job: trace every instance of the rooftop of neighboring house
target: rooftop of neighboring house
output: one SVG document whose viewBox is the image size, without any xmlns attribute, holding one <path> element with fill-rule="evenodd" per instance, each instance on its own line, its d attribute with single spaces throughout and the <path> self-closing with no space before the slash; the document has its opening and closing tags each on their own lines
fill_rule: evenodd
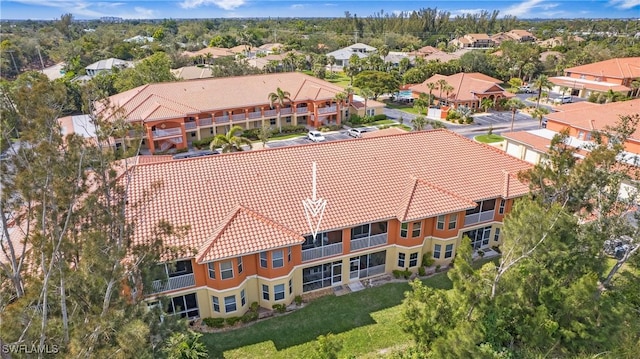
<svg viewBox="0 0 640 359">
<path fill-rule="evenodd" d="M 458 73 L 453 75 L 447 76 L 437 74 L 428 79 L 423 83 L 410 87 L 411 90 L 416 92 L 429 93 L 429 89 L 426 85 L 429 83 L 436 83 L 443 78 L 447 83 L 453 87 L 453 90 L 449 93 L 448 100 L 457 101 L 472 101 L 477 100 L 476 93 L 500 93 L 501 95 L 509 97 L 511 95 L 498 85 L 503 82 L 502 81 L 480 73 Z M 440 95 L 439 89 L 435 89 L 432 94 L 436 96 Z M 443 96 L 446 96 L 445 92 L 441 92 Z"/>
<path fill-rule="evenodd" d="M 285 46 L 283 44 L 279 43 L 267 43 L 257 47 L 261 50 L 266 51 L 274 51 L 280 49 L 281 49 Z"/>
<path fill-rule="evenodd" d="M 136 36 L 123 40 L 125 42 L 133 42 L 138 43 L 151 42 L 155 41 L 153 37 L 137 35 Z"/>
<path fill-rule="evenodd" d="M 539 59 L 541 62 L 545 62 L 546 61 L 548 57 L 552 56 L 556 58 L 556 59 L 560 59 L 564 58 L 564 54 L 560 53 L 562 52 L 554 51 L 545 51 L 540 53 Z"/>
<path fill-rule="evenodd" d="M 105 70 L 110 70 L 115 67 L 124 68 L 133 66 L 133 62 L 119 59 L 115 58 L 109 58 L 104 60 L 100 60 L 89 65 L 84 68 L 87 70 L 92 70 L 96 71 Z"/>
<path fill-rule="evenodd" d="M 577 78 L 565 76 L 558 76 L 556 77 L 550 77 L 549 81 L 558 86 L 563 86 L 574 89 L 579 89 L 586 88 L 591 90 L 595 90 L 601 92 L 606 92 L 609 90 L 616 92 L 625 92 L 630 90 L 630 88 L 626 86 L 618 84 L 601 81 L 597 81 Z"/>
<path fill-rule="evenodd" d="M 544 40 L 537 42 L 542 46 L 555 46 L 564 44 L 564 39 L 562 36 L 559 36 Z M 570 41 L 581 42 L 585 41 L 584 39 L 578 36 L 570 36 L 569 39 Z"/>
<path fill-rule="evenodd" d="M 256 47 L 244 45 L 238 45 L 229 49 L 232 53 L 237 54 L 243 54 L 249 52 L 254 52 L 256 49 Z"/>
<path fill-rule="evenodd" d="M 427 55 L 438 52 L 442 52 L 439 49 L 432 46 L 425 46 L 415 51 L 415 55 Z"/>
<path fill-rule="evenodd" d="M 213 77 L 212 73 L 210 68 L 205 66 L 201 67 L 197 66 L 187 66 L 176 69 L 172 69 L 171 71 L 176 78 L 184 80 L 200 79 L 205 78 L 209 78 Z"/>
<path fill-rule="evenodd" d="M 597 130 L 601 131 L 608 127 L 614 126 L 619 122 L 620 116 L 634 115 L 640 113 L 640 99 L 626 101 L 606 103 L 595 106 L 590 104 L 582 103 L 582 106 L 574 106 L 573 109 L 548 114 L 546 117 L 549 121 L 553 121 L 564 124 L 571 127 L 589 131 Z M 640 130 L 637 129 L 630 137 L 631 140 L 640 141 Z"/>
<path fill-rule="evenodd" d="M 290 93 L 291 101 L 298 101 L 333 99 L 337 93 L 344 92 L 343 88 L 320 79 L 297 72 L 203 79 L 187 81 L 148 84 L 109 97 L 111 105 L 122 109 L 122 114 L 128 121 L 149 121 L 183 117 L 212 111 L 254 106 L 261 106 L 268 103 L 268 95 L 279 88 Z M 109 118 L 108 108 L 103 115 Z"/>
<path fill-rule="evenodd" d="M 579 66 L 569 68 L 565 69 L 565 73 L 590 75 L 621 79 L 630 78 L 636 78 L 640 77 L 640 57 L 629 57 L 625 58 L 617 58 Z"/>
<path fill-rule="evenodd" d="M 530 31 L 519 29 L 514 29 L 512 30 L 511 30 L 507 33 L 514 36 L 514 38 L 519 39 L 526 37 L 536 38 L 535 37 Z"/>
<path fill-rule="evenodd" d="M 377 48 L 361 43 L 357 43 L 334 51 L 326 54 L 328 56 L 332 56 L 338 59 L 348 59 L 351 55 L 355 54 L 362 58 L 367 56 L 371 53 L 377 51 Z"/>
<path fill-rule="evenodd" d="M 496 148 L 478 143 L 446 130 L 433 130 L 378 137 L 347 140 L 236 153 L 134 166 L 130 171 L 127 217 L 136 220 L 133 241 L 139 243 L 152 237 L 156 225 L 163 219 L 175 226 L 189 226 L 187 234 L 166 239 L 165 244 L 185 247 L 194 250 L 187 257 L 195 256 L 199 263 L 303 243 L 303 236 L 311 233 L 301 202 L 312 195 L 312 163 L 317 162 L 317 197 L 328 201 L 318 231 L 336 230 L 373 222 L 394 219 L 405 222 L 474 208 L 476 201 L 495 198 L 514 198 L 528 193 L 528 187 L 516 179 L 517 172 L 530 168 L 529 164 L 509 156 Z M 145 206 L 135 206 L 143 201 Z"/>
<path fill-rule="evenodd" d="M 194 52 L 186 51 L 182 53 L 185 56 L 192 57 L 203 56 L 207 56 L 208 53 L 214 58 L 222 57 L 227 56 L 233 56 L 236 54 L 230 50 L 226 48 L 212 47 L 207 47 L 200 50 Z"/>
<path fill-rule="evenodd" d="M 466 34 L 465 36 L 476 41 L 481 40 L 490 40 L 490 38 L 488 34 L 484 33 L 474 33 L 472 34 Z"/>
<path fill-rule="evenodd" d="M 390 127 L 388 128 L 375 131 L 367 132 L 362 133 L 362 138 L 371 138 L 380 137 L 399 134 L 404 134 L 408 132 L 398 127 Z"/>
</svg>

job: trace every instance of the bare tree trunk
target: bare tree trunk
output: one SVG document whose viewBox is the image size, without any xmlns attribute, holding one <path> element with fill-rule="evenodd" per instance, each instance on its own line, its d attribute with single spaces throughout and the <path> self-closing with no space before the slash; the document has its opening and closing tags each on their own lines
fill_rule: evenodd
<svg viewBox="0 0 640 359">
<path fill-rule="evenodd" d="M 69 334 L 68 317 L 66 301 L 66 293 L 65 280 L 61 269 L 60 271 L 60 294 L 62 318 L 64 337 L 64 343 L 68 345 L 69 339 Z"/>
<path fill-rule="evenodd" d="M 640 249 L 640 243 L 637 243 L 631 250 L 627 251 L 623 257 L 619 260 L 617 262 L 611 270 L 602 284 L 603 290 L 610 286 L 612 280 L 615 275 L 619 270 L 628 260 L 634 253 Z"/>
</svg>

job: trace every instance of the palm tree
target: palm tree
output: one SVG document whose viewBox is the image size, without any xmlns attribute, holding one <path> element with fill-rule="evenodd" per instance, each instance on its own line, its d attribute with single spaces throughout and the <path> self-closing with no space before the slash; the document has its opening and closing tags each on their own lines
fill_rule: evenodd
<svg viewBox="0 0 640 359">
<path fill-rule="evenodd" d="M 545 115 L 549 113 L 549 111 L 547 108 L 543 107 L 542 108 L 538 108 L 534 110 L 531 114 L 531 116 L 535 119 L 539 119 L 539 128 L 543 127 L 542 126 L 542 121 Z"/>
<path fill-rule="evenodd" d="M 513 131 L 513 128 L 515 119 L 515 115 L 517 111 L 517 110 L 521 109 L 525 107 L 525 105 L 521 100 L 516 97 L 510 99 L 505 103 L 505 107 L 511 111 L 512 113 L 512 117 L 510 130 Z"/>
<path fill-rule="evenodd" d="M 366 118 L 367 114 L 367 105 L 369 97 L 373 96 L 373 92 L 371 89 L 367 88 L 363 88 L 361 89 L 360 90 L 360 94 L 364 99 L 364 115 Z"/>
<path fill-rule="evenodd" d="M 444 90 L 446 94 L 447 104 L 448 106 L 449 102 L 449 97 L 450 93 L 454 90 L 454 87 L 452 85 L 446 84 L 443 90 Z"/>
<path fill-rule="evenodd" d="M 429 90 L 429 105 L 431 105 L 433 101 L 432 91 L 437 87 L 436 83 L 427 83 L 426 86 Z"/>
<path fill-rule="evenodd" d="M 562 96 L 563 98 L 565 94 L 569 89 L 569 87 L 565 86 L 561 86 L 560 88 L 561 94 L 562 92 Z"/>
<path fill-rule="evenodd" d="M 442 92 L 444 89 L 448 84 L 445 79 L 441 79 L 436 82 L 438 86 L 439 92 L 439 101 L 438 105 L 440 106 L 442 101 Z"/>
<path fill-rule="evenodd" d="M 336 93 L 333 99 L 336 104 L 337 102 L 338 107 L 337 108 L 337 113 L 341 114 L 342 113 L 341 109 L 345 101 L 348 97 L 347 93 L 343 92 L 338 92 L 340 93 Z"/>
<path fill-rule="evenodd" d="M 487 112 L 489 108 L 493 107 L 494 103 L 494 101 L 489 98 L 483 98 L 480 103 L 480 108 L 485 112 Z"/>
<path fill-rule="evenodd" d="M 411 123 L 416 131 L 420 131 L 424 130 L 425 124 L 426 126 L 426 121 L 424 117 L 422 116 L 418 116 L 411 120 Z"/>
<path fill-rule="evenodd" d="M 333 76 L 333 67 L 336 63 L 336 58 L 333 56 L 331 55 L 327 57 L 327 62 L 330 67 L 330 72 L 332 78 Z"/>
<path fill-rule="evenodd" d="M 534 82 L 534 88 L 536 88 L 538 92 L 536 108 L 538 109 L 541 98 L 543 89 L 551 90 L 552 86 L 553 88 L 553 83 L 551 83 L 546 75 L 539 75 L 539 76 Z"/>
<path fill-rule="evenodd" d="M 204 57 L 206 61 L 207 64 L 210 65 L 211 65 L 213 59 L 213 55 L 209 52 L 207 53 L 206 53 Z"/>
<path fill-rule="evenodd" d="M 236 152 L 243 151 L 242 145 L 246 145 L 250 148 L 252 148 L 252 144 L 250 140 L 246 138 L 236 134 L 245 130 L 238 125 L 234 125 L 226 134 L 219 134 L 215 136 L 210 145 L 210 149 L 213 151 L 217 148 L 221 148 L 223 153 Z"/>
<path fill-rule="evenodd" d="M 273 110 L 274 105 L 278 104 L 277 119 L 279 131 L 281 134 L 281 119 L 280 110 L 284 106 L 286 102 L 291 103 L 290 94 L 289 92 L 285 91 L 278 87 L 276 91 L 268 94 L 268 99 L 271 107 Z"/>
<path fill-rule="evenodd" d="M 170 336 L 163 350 L 167 355 L 167 358 L 172 359 L 190 359 L 207 358 L 208 354 L 206 346 L 199 340 L 202 334 L 193 332 L 186 333 L 176 332 Z"/>
</svg>

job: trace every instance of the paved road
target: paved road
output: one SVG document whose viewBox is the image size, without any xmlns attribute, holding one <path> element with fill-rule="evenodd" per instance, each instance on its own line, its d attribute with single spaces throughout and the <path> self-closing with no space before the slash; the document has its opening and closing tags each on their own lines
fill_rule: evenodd
<svg viewBox="0 0 640 359">
<path fill-rule="evenodd" d="M 305 136 L 305 137 L 296 138 L 287 140 L 278 140 L 267 143 L 267 148 L 274 148 L 290 146 L 296 145 L 309 144 L 314 142 L 310 140 Z M 348 135 L 346 130 L 340 130 L 342 131 L 329 132 L 324 134 L 325 142 L 340 140 L 351 139 L 352 137 Z M 369 132 L 378 130 L 378 128 L 374 127 L 365 127 Z"/>
</svg>

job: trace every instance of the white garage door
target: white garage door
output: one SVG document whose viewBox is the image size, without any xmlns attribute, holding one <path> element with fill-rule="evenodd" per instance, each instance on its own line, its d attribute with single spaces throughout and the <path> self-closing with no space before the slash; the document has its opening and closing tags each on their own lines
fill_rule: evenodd
<svg viewBox="0 0 640 359">
<path fill-rule="evenodd" d="M 508 142 L 507 145 L 507 151 L 506 149 L 507 154 L 520 159 L 521 157 L 521 152 L 520 145 Z"/>
<path fill-rule="evenodd" d="M 539 160 L 539 155 L 537 152 L 530 149 L 527 149 L 526 151 L 524 160 L 528 162 L 533 164 L 537 164 Z"/>
</svg>

